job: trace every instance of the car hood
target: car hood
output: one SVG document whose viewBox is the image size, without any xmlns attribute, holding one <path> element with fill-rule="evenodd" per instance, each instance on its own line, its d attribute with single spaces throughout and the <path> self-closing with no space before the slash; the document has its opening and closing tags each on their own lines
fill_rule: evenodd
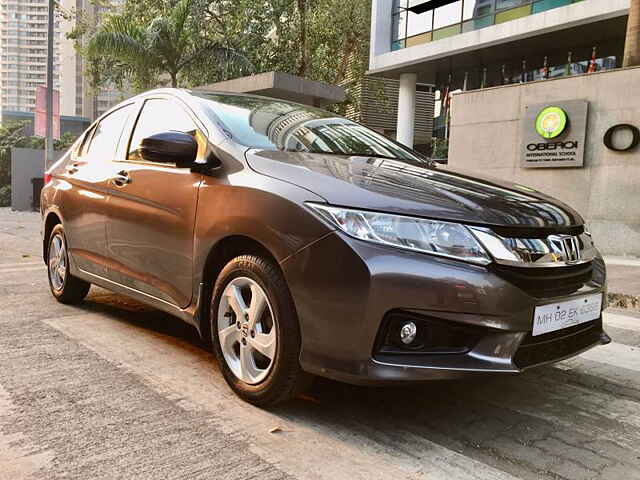
<svg viewBox="0 0 640 480">
<path fill-rule="evenodd" d="M 249 150 L 246 155 L 250 167 L 259 173 L 283 180 L 309 190 L 334 205 L 380 211 L 436 219 L 458 221 L 473 224 L 537 227 L 567 227 L 583 225 L 583 221 L 579 214 L 567 205 L 528 187 L 494 179 L 481 178 L 462 173 L 393 160 L 362 156 L 346 156 L 309 153 Z"/>
</svg>

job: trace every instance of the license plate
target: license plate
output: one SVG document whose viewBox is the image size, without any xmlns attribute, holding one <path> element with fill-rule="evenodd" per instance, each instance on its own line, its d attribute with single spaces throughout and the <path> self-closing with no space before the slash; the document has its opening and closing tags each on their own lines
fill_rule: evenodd
<svg viewBox="0 0 640 480">
<path fill-rule="evenodd" d="M 570 300 L 536 307 L 534 314 L 532 335 L 536 336 L 566 328 L 576 325 L 594 320 L 600 317 L 602 304 L 602 293 L 574 298 Z"/>
</svg>

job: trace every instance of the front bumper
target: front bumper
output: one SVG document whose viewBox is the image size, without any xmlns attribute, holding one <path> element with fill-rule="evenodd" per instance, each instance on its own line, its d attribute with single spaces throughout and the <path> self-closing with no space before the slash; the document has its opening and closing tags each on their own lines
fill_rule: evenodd
<svg viewBox="0 0 640 480">
<path fill-rule="evenodd" d="M 589 276 L 579 272 L 569 281 L 560 280 L 554 288 L 536 288 L 544 279 L 539 279 L 530 286 L 492 268 L 372 244 L 351 238 L 335 231 L 284 261 L 282 267 L 296 305 L 302 333 L 301 366 L 310 373 L 356 384 L 376 384 L 456 378 L 483 373 L 517 373 L 534 366 L 558 361 L 609 341 L 600 320 L 540 337 L 530 337 L 535 306 L 565 299 L 571 296 L 605 292 L 604 264 L 598 258 Z M 455 353 L 400 354 L 380 351 L 377 347 L 385 320 L 391 312 L 403 312 L 480 332 L 468 349 Z"/>
</svg>

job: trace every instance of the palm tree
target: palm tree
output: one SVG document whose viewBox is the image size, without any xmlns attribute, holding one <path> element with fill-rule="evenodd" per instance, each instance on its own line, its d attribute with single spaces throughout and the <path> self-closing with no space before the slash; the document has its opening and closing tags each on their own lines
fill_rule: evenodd
<svg viewBox="0 0 640 480">
<path fill-rule="evenodd" d="M 230 65 L 249 71 L 253 68 L 247 58 L 232 49 L 203 37 L 194 22 L 191 14 L 193 0 L 180 0 L 164 15 L 157 17 L 146 24 L 138 24 L 135 17 L 120 14 L 108 17 L 89 41 L 87 47 L 87 56 L 94 61 L 99 60 L 115 62 L 136 85 L 139 89 L 146 89 L 156 85 L 160 76 L 164 73 L 170 77 L 172 87 L 178 87 L 180 75 L 198 63 L 206 62 L 210 65 L 226 67 Z M 217 62 L 210 62 L 212 58 Z"/>
<path fill-rule="evenodd" d="M 625 46 L 623 65 L 625 67 L 640 65 L 640 0 L 630 0 L 630 5 L 627 28 Z"/>
</svg>

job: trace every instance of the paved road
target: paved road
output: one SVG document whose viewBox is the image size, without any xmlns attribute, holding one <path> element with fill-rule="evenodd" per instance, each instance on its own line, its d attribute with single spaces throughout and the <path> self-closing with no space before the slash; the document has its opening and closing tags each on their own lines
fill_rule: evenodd
<svg viewBox="0 0 640 480">
<path fill-rule="evenodd" d="M 518 377 L 481 379 L 472 383 L 442 383 L 409 389 L 363 389 L 319 380 L 308 395 L 268 413 L 241 402 L 228 390 L 209 351 L 203 348 L 190 328 L 164 314 L 95 287 L 83 306 L 69 307 L 56 303 L 48 293 L 44 266 L 40 262 L 37 216 L 0 210 L 0 442 L 0 480 L 41 479 L 183 479 L 470 479 L 640 479 L 640 316 L 618 312 L 608 313 L 606 321 L 614 343 L 555 366 L 539 369 Z M 279 433 L 268 433 L 274 426 L 282 428 Z"/>
</svg>

